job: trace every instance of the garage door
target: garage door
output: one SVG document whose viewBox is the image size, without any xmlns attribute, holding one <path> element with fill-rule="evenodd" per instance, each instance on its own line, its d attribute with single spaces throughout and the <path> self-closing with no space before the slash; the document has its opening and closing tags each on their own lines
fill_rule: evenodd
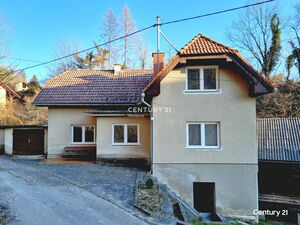
<svg viewBox="0 0 300 225">
<path fill-rule="evenodd" d="M 43 155 L 44 153 L 44 130 L 42 129 L 14 129 L 13 132 L 13 154 L 16 155 Z"/>
</svg>

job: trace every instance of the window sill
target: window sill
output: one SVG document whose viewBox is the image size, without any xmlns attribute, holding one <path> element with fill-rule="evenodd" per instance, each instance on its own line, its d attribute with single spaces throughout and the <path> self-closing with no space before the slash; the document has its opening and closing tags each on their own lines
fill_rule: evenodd
<svg viewBox="0 0 300 225">
<path fill-rule="evenodd" d="M 204 151 L 221 151 L 223 150 L 222 147 L 215 147 L 211 148 L 203 147 L 195 147 L 187 146 L 186 149 L 189 150 Z"/>
<path fill-rule="evenodd" d="M 184 92 L 182 93 L 187 94 L 221 94 L 222 92 L 222 90 L 220 89 L 216 89 L 218 90 L 184 90 Z"/>
<path fill-rule="evenodd" d="M 110 145 L 115 146 L 139 146 L 142 144 L 138 143 L 113 143 Z"/>
<path fill-rule="evenodd" d="M 97 144 L 94 142 L 92 143 L 70 143 L 70 145 L 80 145 L 78 146 L 85 145 L 93 145 Z"/>
</svg>

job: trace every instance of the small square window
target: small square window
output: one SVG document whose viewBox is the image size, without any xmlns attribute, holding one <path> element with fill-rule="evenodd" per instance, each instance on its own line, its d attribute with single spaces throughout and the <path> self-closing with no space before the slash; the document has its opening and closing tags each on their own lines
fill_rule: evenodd
<svg viewBox="0 0 300 225">
<path fill-rule="evenodd" d="M 201 67 L 193 69 L 187 69 L 186 82 L 186 86 L 187 90 L 192 91 L 213 91 L 217 90 L 217 74 L 218 70 L 217 66 L 201 66 Z"/>
<path fill-rule="evenodd" d="M 187 147 L 194 148 L 219 148 L 219 130 L 218 132 L 219 127 L 219 123 L 215 122 L 201 122 L 197 123 L 187 123 Z"/>
<path fill-rule="evenodd" d="M 136 124 L 127 124 L 115 125 L 114 123 L 113 128 L 113 138 L 112 143 L 116 145 L 124 144 L 125 145 L 134 144 L 138 144 L 139 140 L 139 133 L 138 125 Z"/>
<path fill-rule="evenodd" d="M 71 141 L 72 143 L 81 144 L 87 144 L 94 143 L 95 141 L 95 135 L 94 137 L 95 131 L 95 126 L 93 125 L 73 125 L 72 128 L 72 137 Z"/>
</svg>

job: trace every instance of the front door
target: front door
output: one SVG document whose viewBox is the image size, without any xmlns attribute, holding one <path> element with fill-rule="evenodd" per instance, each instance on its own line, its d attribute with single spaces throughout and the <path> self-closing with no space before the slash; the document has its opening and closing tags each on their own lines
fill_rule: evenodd
<svg viewBox="0 0 300 225">
<path fill-rule="evenodd" d="M 16 155 L 43 155 L 44 153 L 44 130 L 42 129 L 14 129 L 13 134 L 13 154 Z"/>
</svg>

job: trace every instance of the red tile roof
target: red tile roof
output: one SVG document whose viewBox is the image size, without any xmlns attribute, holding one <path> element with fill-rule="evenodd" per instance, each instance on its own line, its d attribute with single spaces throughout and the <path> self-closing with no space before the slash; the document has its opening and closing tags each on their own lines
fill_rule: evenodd
<svg viewBox="0 0 300 225">
<path fill-rule="evenodd" d="M 198 34 L 188 43 L 180 50 L 180 55 L 190 55 L 209 54 L 220 54 L 237 52 L 237 50 L 231 48 L 223 44 L 213 40 L 201 34 Z"/>
<path fill-rule="evenodd" d="M 3 82 L 1 80 L 0 82 L 0 87 L 4 88 L 9 94 L 9 95 L 13 96 L 13 97 L 21 100 L 22 98 L 20 95 L 13 90 L 7 85 Z"/>
<path fill-rule="evenodd" d="M 79 104 L 83 104 L 87 105 L 92 104 L 134 104 L 139 102 L 141 98 L 141 91 L 150 81 L 153 77 L 153 73 L 152 70 L 123 70 L 118 74 L 114 74 L 112 70 L 69 70 L 47 81 L 44 87 L 35 100 L 34 104 L 39 105 L 65 105 L 70 104 L 74 105 Z"/>
<path fill-rule="evenodd" d="M 198 34 L 177 53 L 163 69 L 163 70 L 158 73 L 153 79 L 143 90 L 143 92 L 149 91 L 149 89 L 153 88 L 154 84 L 161 81 L 180 61 L 180 57 L 197 56 L 204 56 L 219 55 L 221 58 L 221 55 L 232 55 L 242 61 L 255 76 L 258 77 L 261 82 L 270 89 L 274 89 L 274 86 L 265 78 L 258 72 L 239 54 L 237 50 L 218 42 L 202 34 Z"/>
</svg>

